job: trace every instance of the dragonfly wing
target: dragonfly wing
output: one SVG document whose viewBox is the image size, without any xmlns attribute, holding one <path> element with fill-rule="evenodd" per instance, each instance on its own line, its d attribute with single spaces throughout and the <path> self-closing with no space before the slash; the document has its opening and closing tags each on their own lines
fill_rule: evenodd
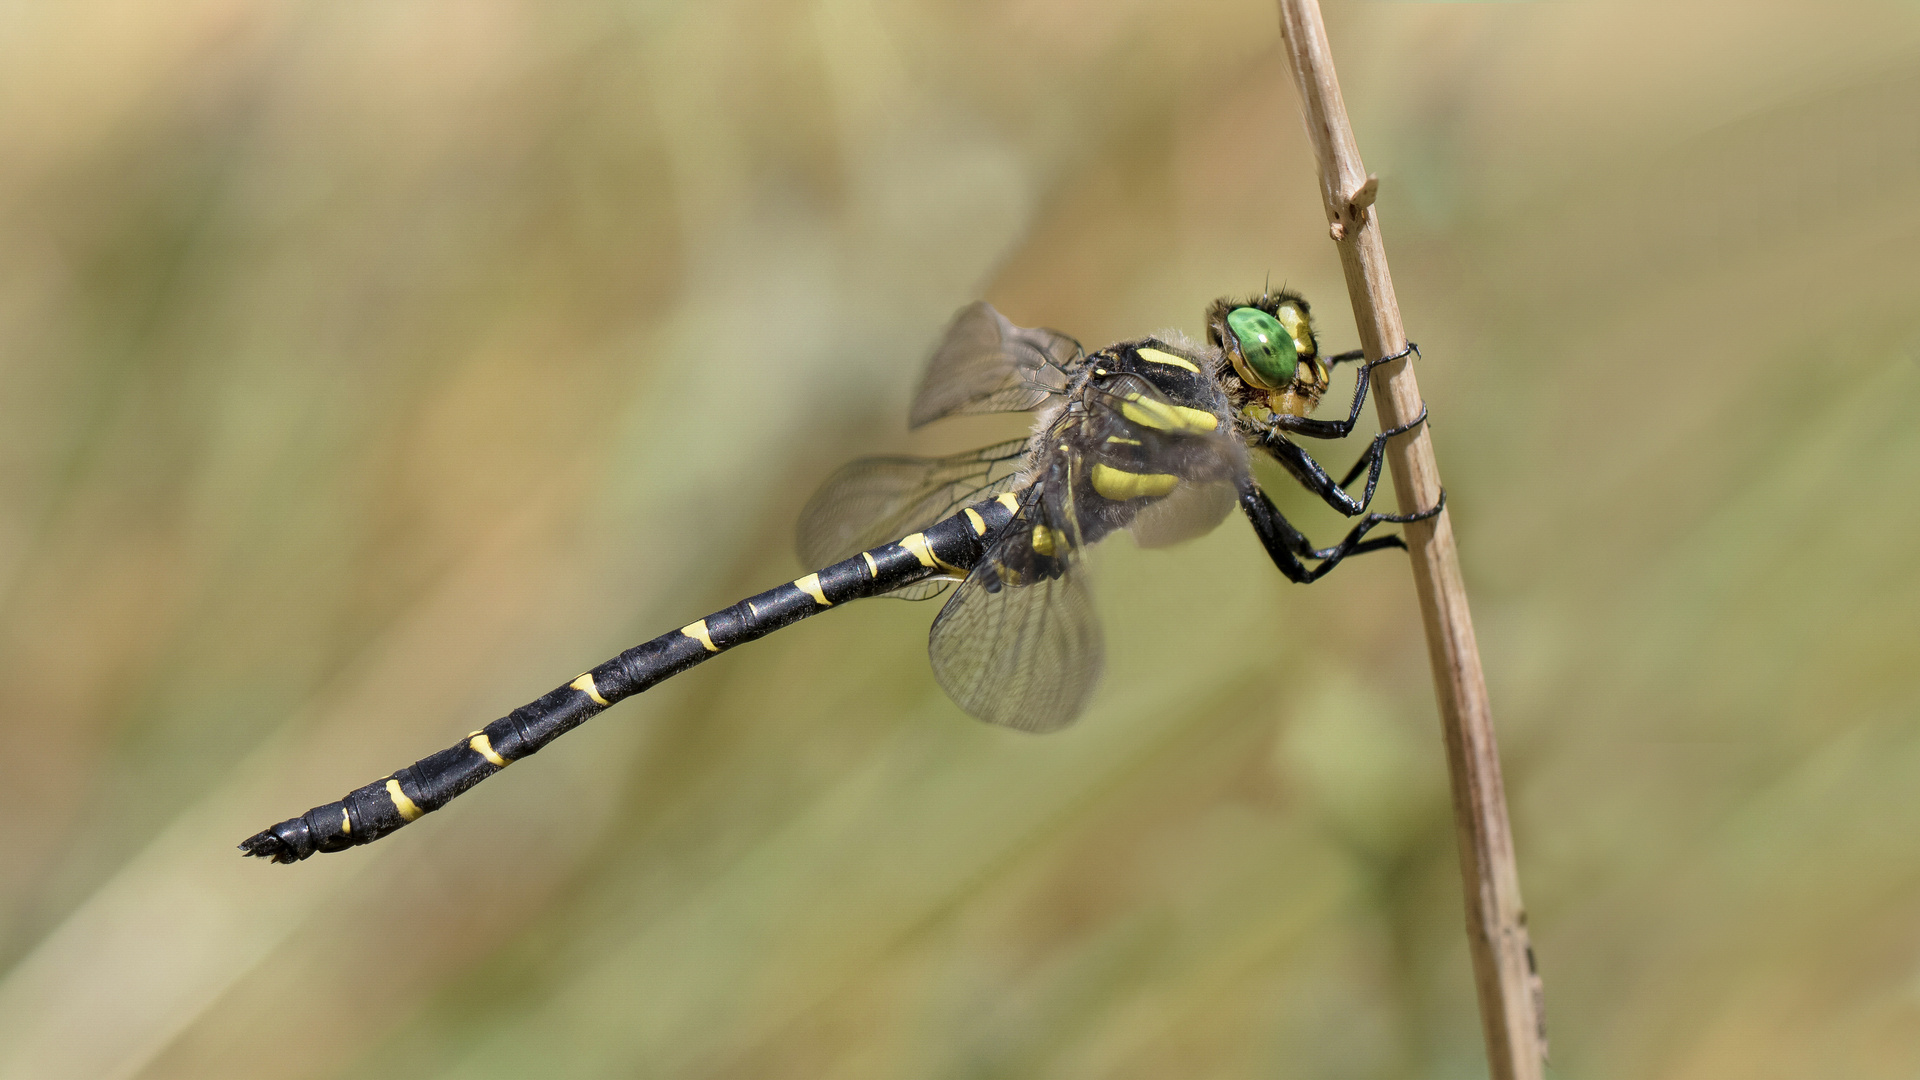
<svg viewBox="0 0 1920 1080">
<path fill-rule="evenodd" d="M 930 633 L 929 656 L 937 680 L 958 705 L 979 719 L 1020 730 L 1043 733 L 1067 726 L 1082 712 L 1102 671 L 1103 638 L 1081 564 L 1080 532 L 1071 512 L 1071 456 L 1062 453 L 1052 478 L 1023 492 L 1020 508 L 936 617 Z"/>
<path fill-rule="evenodd" d="M 943 458 L 880 457 L 855 460 L 834 473 L 812 497 L 800 515 L 796 544 L 802 562 L 809 567 L 824 567 L 922 530 L 958 511 L 961 506 L 1013 489 L 1026 462 L 1027 440 L 1018 439 Z M 904 588 L 888 595 L 921 600 L 944 591 L 950 581 L 936 579 Z"/>
<path fill-rule="evenodd" d="M 930 360 L 909 413 L 910 426 L 916 428 L 944 416 L 1030 410 L 1066 387 L 1066 368 L 1083 354 L 1079 342 L 1054 330 L 1018 327 L 985 302 L 977 302 L 959 311 Z"/>
<path fill-rule="evenodd" d="M 1183 483 L 1168 495 L 1142 508 L 1128 527 L 1140 548 L 1159 548 L 1174 545 L 1209 533 L 1227 517 L 1237 504 L 1237 492 L 1232 484 L 1223 482 Z"/>
<path fill-rule="evenodd" d="M 920 601 L 934 598 L 945 594 L 958 579 L 944 576 L 931 578 L 882 594 L 882 598 L 910 601 Z"/>
</svg>

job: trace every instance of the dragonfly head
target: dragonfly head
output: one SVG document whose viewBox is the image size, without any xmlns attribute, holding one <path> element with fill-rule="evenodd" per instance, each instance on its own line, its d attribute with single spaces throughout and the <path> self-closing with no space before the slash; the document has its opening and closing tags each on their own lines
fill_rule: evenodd
<svg viewBox="0 0 1920 1080">
<path fill-rule="evenodd" d="M 1271 412 L 1303 416 L 1317 405 L 1329 382 L 1329 373 L 1319 354 L 1308 303 L 1296 294 L 1283 290 L 1243 301 L 1225 298 L 1215 301 L 1208 313 L 1208 334 L 1210 342 L 1225 353 L 1239 379 L 1258 395 L 1264 395 Z"/>
<path fill-rule="evenodd" d="M 1327 390 L 1327 367 L 1319 355 L 1319 340 L 1313 336 L 1313 312 L 1299 295 L 1284 290 L 1264 292 L 1251 300 L 1218 299 L 1208 311 L 1207 339 L 1233 363 L 1233 371 L 1272 412 L 1295 416 L 1310 413 Z"/>
</svg>

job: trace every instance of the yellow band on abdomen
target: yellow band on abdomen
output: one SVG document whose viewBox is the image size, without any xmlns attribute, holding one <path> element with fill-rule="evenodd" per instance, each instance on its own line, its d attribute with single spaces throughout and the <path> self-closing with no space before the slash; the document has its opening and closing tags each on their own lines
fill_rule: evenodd
<svg viewBox="0 0 1920 1080">
<path fill-rule="evenodd" d="M 705 620 L 701 620 L 682 628 L 682 633 L 700 642 L 708 652 L 718 652 L 719 650 L 712 640 Z"/>
<path fill-rule="evenodd" d="M 482 730 L 471 733 L 468 744 L 471 749 L 497 768 L 504 768 L 511 762 L 498 753 L 491 745 L 489 737 Z"/>
<path fill-rule="evenodd" d="M 579 676 L 570 684 L 571 688 L 575 689 L 584 693 L 592 700 L 603 707 L 610 703 L 600 693 L 591 672 L 587 672 Z"/>
<path fill-rule="evenodd" d="M 389 778 L 386 782 L 386 790 L 392 803 L 404 821 L 410 822 L 423 815 L 423 811 L 404 793 L 398 780 Z"/>
<path fill-rule="evenodd" d="M 945 570 L 956 574 L 961 572 L 958 568 L 940 559 L 933 550 L 924 533 L 915 533 L 904 538 L 899 542 L 900 546 L 912 554 L 923 566 Z"/>
<path fill-rule="evenodd" d="M 797 580 L 793 584 L 803 592 L 810 596 L 816 603 L 822 606 L 831 606 L 831 602 L 825 597 L 818 573 L 814 573 Z"/>
</svg>

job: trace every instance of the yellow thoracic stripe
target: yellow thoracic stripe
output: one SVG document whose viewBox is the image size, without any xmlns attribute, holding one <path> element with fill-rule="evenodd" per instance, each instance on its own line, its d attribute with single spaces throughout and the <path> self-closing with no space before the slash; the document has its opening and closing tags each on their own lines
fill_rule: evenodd
<svg viewBox="0 0 1920 1080">
<path fill-rule="evenodd" d="M 404 821 L 411 822 L 421 816 L 423 812 L 403 791 L 398 780 L 389 778 L 386 782 L 386 790 L 392 803 Z"/>
<path fill-rule="evenodd" d="M 1219 419 L 1210 412 L 1166 403 L 1137 394 L 1129 394 L 1123 400 L 1121 406 L 1122 415 L 1133 422 L 1152 428 L 1171 431 L 1186 430 L 1202 432 L 1216 430 Z"/>
<path fill-rule="evenodd" d="M 1103 497 L 1118 502 L 1136 498 L 1165 495 L 1179 483 L 1179 477 L 1169 474 L 1145 474 L 1128 472 L 1102 464 L 1094 464 L 1090 477 L 1093 488 Z"/>
<path fill-rule="evenodd" d="M 956 573 L 960 572 L 958 568 L 941 560 L 932 549 L 924 533 L 916 533 L 903 538 L 899 543 L 901 547 L 913 554 L 923 566 L 943 569 Z"/>
<path fill-rule="evenodd" d="M 1199 370 L 1193 363 L 1183 357 L 1154 348 L 1141 348 L 1136 351 L 1142 359 L 1155 363 L 1182 368 L 1188 371 L 1198 374 Z"/>
<path fill-rule="evenodd" d="M 985 522 L 981 515 L 970 507 L 966 507 L 964 512 L 977 536 L 984 536 L 987 530 Z"/>
<path fill-rule="evenodd" d="M 1065 552 L 1069 541 L 1066 533 L 1062 530 L 1045 526 L 1035 526 L 1032 531 L 1030 541 L 1035 552 L 1043 556 L 1054 556 Z"/>
<path fill-rule="evenodd" d="M 831 602 L 825 597 L 818 573 L 813 573 L 795 581 L 794 585 L 814 599 L 816 603 L 822 606 L 831 606 Z"/>
<path fill-rule="evenodd" d="M 1019 508 L 1018 498 L 1014 494 L 1010 493 L 1003 493 L 997 496 L 997 501 L 1011 512 L 1017 512 Z"/>
<path fill-rule="evenodd" d="M 719 652 L 712 640 L 705 620 L 701 620 L 682 628 L 682 633 L 700 642 L 708 652 Z"/>
<path fill-rule="evenodd" d="M 502 756 L 493 748 L 487 735 L 482 731 L 474 731 L 469 738 L 469 747 L 491 764 L 499 768 L 505 768 L 510 762 Z"/>
<path fill-rule="evenodd" d="M 571 688 L 582 692 L 599 705 L 605 706 L 610 703 L 599 692 L 591 672 L 587 672 L 579 676 L 570 684 Z"/>
</svg>

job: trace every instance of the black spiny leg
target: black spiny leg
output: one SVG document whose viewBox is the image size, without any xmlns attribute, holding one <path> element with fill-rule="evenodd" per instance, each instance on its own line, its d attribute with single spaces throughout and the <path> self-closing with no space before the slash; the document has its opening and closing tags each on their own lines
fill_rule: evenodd
<svg viewBox="0 0 1920 1080">
<path fill-rule="evenodd" d="M 1350 517 L 1363 513 L 1373 498 L 1384 460 L 1384 448 L 1389 439 L 1413 430 L 1426 421 L 1427 411 L 1424 404 L 1421 413 L 1409 423 L 1375 434 L 1368 448 L 1339 483 L 1335 484 L 1319 463 L 1302 448 L 1276 430 L 1267 432 L 1261 443 L 1262 448 L 1283 465 L 1301 485 L 1335 509 Z M 1345 491 L 1364 470 L 1367 476 L 1363 497 L 1356 499 Z"/>
<path fill-rule="evenodd" d="M 1271 423 L 1273 429 L 1316 439 L 1334 440 L 1348 438 L 1357 423 L 1367 395 L 1372 370 L 1382 365 L 1419 354 L 1417 345 L 1410 342 L 1405 349 L 1379 359 L 1363 363 L 1358 372 L 1349 414 L 1345 420 L 1331 421 L 1284 415 L 1275 417 Z M 1344 353 L 1330 359 L 1330 365 L 1346 361 L 1359 354 Z"/>
<path fill-rule="evenodd" d="M 1249 478 L 1242 481 L 1239 496 L 1241 506 L 1275 565 L 1290 581 L 1309 584 L 1324 575 L 1347 556 L 1373 551 L 1407 546 L 1399 535 L 1367 539 L 1367 533 L 1380 524 L 1413 522 L 1435 517 L 1445 505 L 1445 492 L 1432 508 L 1406 515 L 1370 514 L 1357 523 L 1340 543 L 1326 549 L 1314 549 L 1307 538 L 1284 517 L 1254 481 Z M 1308 568 L 1301 559 L 1318 559 L 1318 565 Z"/>
</svg>

